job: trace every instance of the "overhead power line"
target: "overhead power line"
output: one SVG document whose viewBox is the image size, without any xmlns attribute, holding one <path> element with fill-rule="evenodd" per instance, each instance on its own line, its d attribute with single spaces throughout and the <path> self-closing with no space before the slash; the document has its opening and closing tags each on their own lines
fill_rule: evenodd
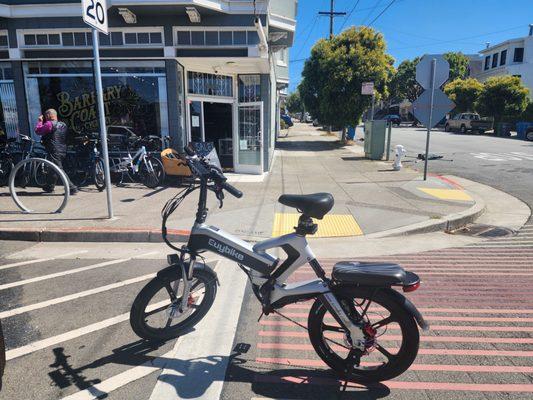
<svg viewBox="0 0 533 400">
<path fill-rule="evenodd" d="M 351 16 L 355 10 L 360 1 L 361 0 L 357 0 L 354 6 L 350 11 L 344 20 L 342 25 L 341 26 L 340 30 L 342 31 L 343 28 L 348 21 Z"/>
<path fill-rule="evenodd" d="M 369 27 L 382 15 L 387 11 L 387 9 L 391 7 L 396 0 L 392 0 L 382 11 L 382 12 L 377 15 L 368 25 Z"/>
<path fill-rule="evenodd" d="M 366 21 L 367 21 L 374 10 L 378 8 L 382 1 L 383 0 L 378 0 L 373 7 L 370 8 L 369 11 L 365 17 L 362 22 L 362 25 L 365 25 Z"/>
</svg>

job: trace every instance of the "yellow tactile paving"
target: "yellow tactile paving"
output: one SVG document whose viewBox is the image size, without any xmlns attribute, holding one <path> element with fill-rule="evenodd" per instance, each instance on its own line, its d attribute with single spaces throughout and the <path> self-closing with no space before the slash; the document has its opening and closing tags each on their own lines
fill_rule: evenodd
<svg viewBox="0 0 533 400">
<path fill-rule="evenodd" d="M 334 237 L 357 236 L 362 235 L 363 233 L 360 227 L 352 215 L 348 214 L 349 215 L 327 215 L 321 220 L 314 220 L 318 225 L 318 230 L 316 234 L 311 236 L 316 238 Z M 298 223 L 299 214 L 295 213 L 275 213 L 272 236 L 274 237 L 289 233 L 294 232 L 294 228 Z"/>
<path fill-rule="evenodd" d="M 463 190 L 453 189 L 445 189 L 423 188 L 417 188 L 421 191 L 439 199 L 444 200 L 472 201 L 473 201 L 472 197 Z"/>
</svg>

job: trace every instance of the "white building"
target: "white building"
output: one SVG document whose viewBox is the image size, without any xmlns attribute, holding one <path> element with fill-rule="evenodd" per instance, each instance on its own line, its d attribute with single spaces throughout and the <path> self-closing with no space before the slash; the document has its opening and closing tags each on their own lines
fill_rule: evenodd
<svg viewBox="0 0 533 400">
<path fill-rule="evenodd" d="M 533 24 L 529 26 L 529 35 L 521 38 L 511 39 L 489 47 L 479 52 L 482 56 L 482 67 L 480 71 L 472 72 L 472 76 L 482 82 L 493 76 L 510 75 L 520 77 L 523 84 L 529 89 L 531 98 L 533 99 Z"/>
</svg>

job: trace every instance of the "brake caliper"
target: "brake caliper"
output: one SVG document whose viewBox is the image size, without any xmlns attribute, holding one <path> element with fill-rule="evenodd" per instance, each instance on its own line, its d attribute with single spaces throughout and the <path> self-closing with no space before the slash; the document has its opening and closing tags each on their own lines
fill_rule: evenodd
<svg viewBox="0 0 533 400">
<path fill-rule="evenodd" d="M 364 333 L 366 338 L 365 343 L 365 354 L 368 354 L 371 350 L 372 352 L 374 345 L 375 347 L 375 339 L 377 332 L 377 330 L 371 326 L 371 324 L 367 322 L 362 329 Z"/>
</svg>

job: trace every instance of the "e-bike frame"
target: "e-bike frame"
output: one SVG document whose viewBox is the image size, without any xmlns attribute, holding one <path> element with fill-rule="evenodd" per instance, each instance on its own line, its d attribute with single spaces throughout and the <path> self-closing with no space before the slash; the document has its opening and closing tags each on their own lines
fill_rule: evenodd
<svg viewBox="0 0 533 400">
<path fill-rule="evenodd" d="M 202 251 L 211 251 L 238 263 L 241 268 L 249 268 L 248 274 L 253 285 L 260 289 L 263 311 L 267 314 L 277 308 L 296 302 L 318 297 L 341 326 L 349 331 L 353 347 L 364 349 L 364 335 L 360 327 L 350 319 L 330 289 L 331 283 L 312 251 L 304 234 L 296 232 L 259 242 L 253 246 L 249 243 L 218 228 L 205 224 L 207 213 L 206 203 L 208 187 L 206 179 L 201 179 L 200 194 L 196 219 L 189 238 L 187 248 L 191 255 L 191 265 L 188 276 L 192 279 L 192 272 L 196 254 Z M 285 283 L 289 276 L 308 262 L 318 278 L 290 284 Z M 282 248 L 288 257 L 279 267 L 279 259 L 271 255 L 266 251 L 275 248 Z M 188 296 L 190 284 L 185 281 L 185 292 L 182 298 L 183 307 Z"/>
</svg>

